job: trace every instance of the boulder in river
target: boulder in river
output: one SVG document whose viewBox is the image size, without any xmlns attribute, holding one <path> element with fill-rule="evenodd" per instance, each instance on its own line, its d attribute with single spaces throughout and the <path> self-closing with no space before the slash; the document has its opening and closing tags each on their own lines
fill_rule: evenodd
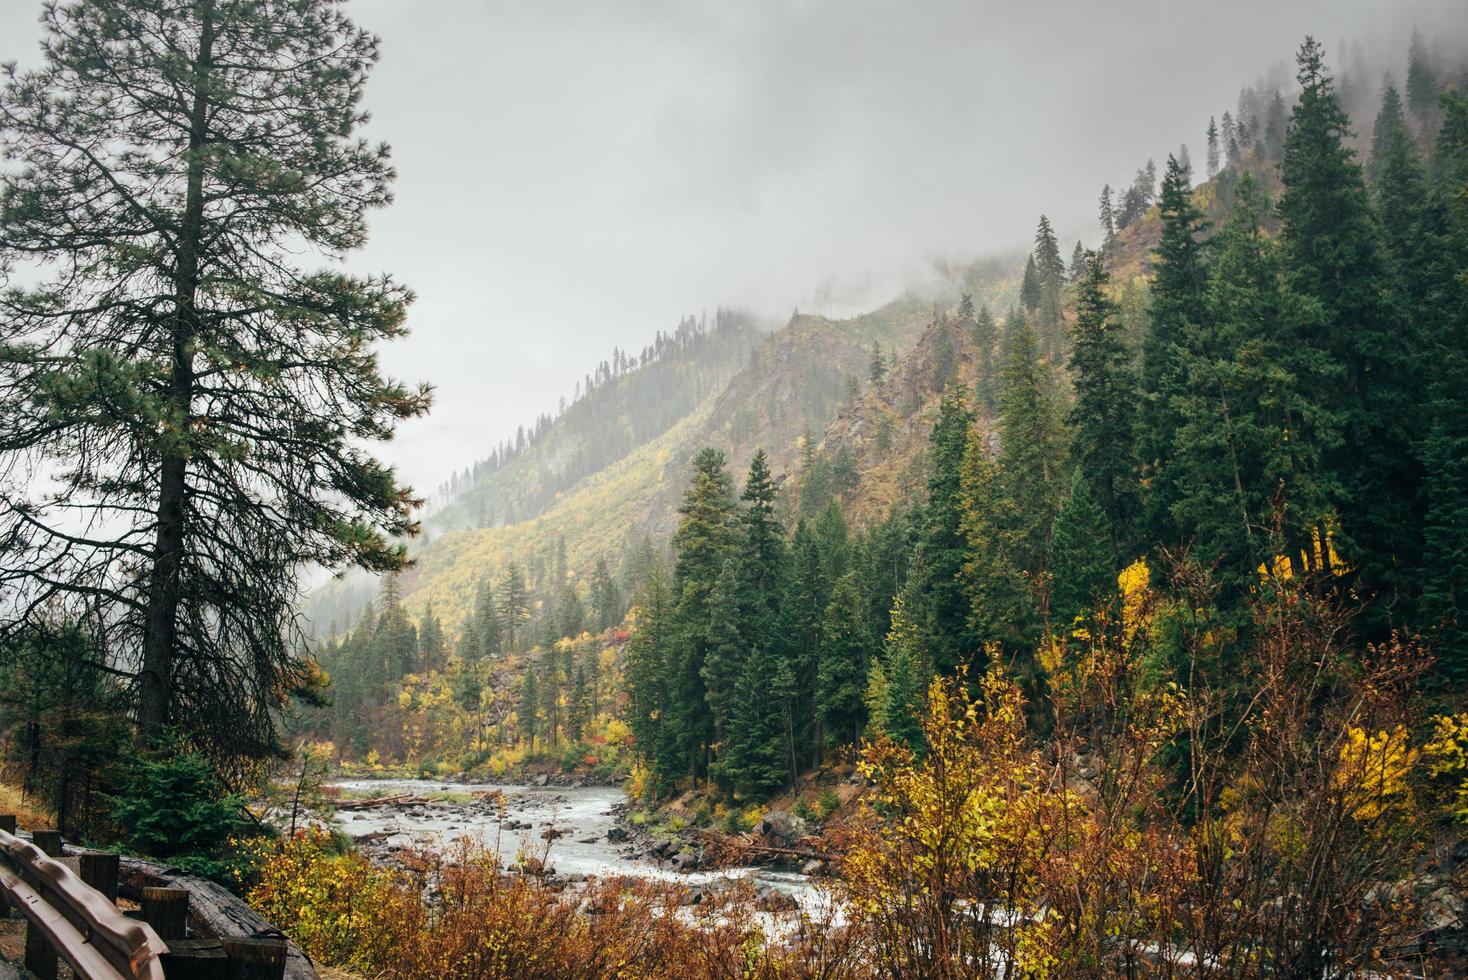
<svg viewBox="0 0 1468 980">
<path fill-rule="evenodd" d="M 629 833 L 624 827 L 618 826 L 614 826 L 608 831 L 606 836 L 608 841 L 614 843 L 620 843 L 629 840 Z"/>
<path fill-rule="evenodd" d="M 765 815 L 759 827 L 759 832 L 772 846 L 791 847 L 807 833 L 807 826 L 804 819 L 786 810 L 772 810 Z"/>
</svg>

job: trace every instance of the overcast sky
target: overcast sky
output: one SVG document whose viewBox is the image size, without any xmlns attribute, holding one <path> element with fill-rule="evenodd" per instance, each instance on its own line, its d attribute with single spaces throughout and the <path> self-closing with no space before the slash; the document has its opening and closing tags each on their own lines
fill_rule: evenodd
<svg viewBox="0 0 1468 980">
<path fill-rule="evenodd" d="M 1442 44 L 1442 28 L 1468 25 L 1468 0 L 1168 0 L 995 2 L 963 0 L 617 0 L 349 0 L 356 20 L 382 37 L 382 60 L 367 90 L 371 137 L 391 142 L 399 175 L 395 206 L 375 217 L 373 241 L 352 267 L 389 271 L 417 291 L 410 338 L 384 353 L 393 373 L 438 387 L 434 413 L 408 426 L 384 451 L 421 490 L 430 489 L 555 402 L 616 345 L 636 350 L 684 314 L 734 304 L 777 316 L 814 307 L 817 288 L 834 280 L 845 308 L 876 304 L 939 256 L 966 258 L 1027 243 L 1039 212 L 1052 216 L 1067 254 L 1077 237 L 1095 244 L 1095 200 L 1102 183 L 1124 184 L 1149 155 L 1161 160 L 1185 141 L 1200 162 L 1207 118 L 1232 106 L 1239 87 L 1287 58 L 1307 31 L 1324 41 L 1333 61 L 1339 40 L 1359 38 L 1403 57 L 1413 22 Z M 0 57 L 35 65 L 39 0 L 0 0 Z"/>
</svg>

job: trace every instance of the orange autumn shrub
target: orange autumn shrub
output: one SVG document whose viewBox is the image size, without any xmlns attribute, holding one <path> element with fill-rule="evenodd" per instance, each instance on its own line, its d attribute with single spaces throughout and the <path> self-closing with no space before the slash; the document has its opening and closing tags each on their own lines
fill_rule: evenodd
<svg viewBox="0 0 1468 980">
<path fill-rule="evenodd" d="M 503 872 L 491 854 L 465 840 L 447 856 L 407 855 L 404 869 L 375 870 L 360 857 L 333 853 L 320 831 L 310 831 L 278 847 L 266 860 L 248 900 L 301 946 L 320 965 L 344 967 L 372 977 L 471 980 L 578 978 L 829 978 L 861 975 L 848 930 L 829 929 L 794 912 L 762 913 L 751 889 L 734 884 L 710 893 L 693 906 L 684 888 L 658 883 L 609 880 L 589 883 L 584 890 L 570 889 L 534 875 Z"/>
</svg>

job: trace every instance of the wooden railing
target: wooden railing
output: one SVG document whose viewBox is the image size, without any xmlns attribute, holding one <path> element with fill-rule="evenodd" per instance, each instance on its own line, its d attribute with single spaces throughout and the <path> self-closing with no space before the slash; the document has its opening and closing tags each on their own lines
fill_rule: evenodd
<svg viewBox="0 0 1468 980">
<path fill-rule="evenodd" d="M 174 980 L 199 978 L 279 980 L 285 973 L 288 946 L 283 940 L 246 938 L 187 939 L 190 891 L 171 887 L 144 887 L 140 893 L 141 919 L 126 914 L 115 905 L 119 882 L 119 855 L 101 852 L 80 852 L 65 858 L 59 833 L 37 829 L 29 843 L 16 835 L 15 817 L 0 813 L 0 918 L 7 914 L 7 906 L 19 910 L 27 920 L 25 968 L 46 980 L 56 977 L 58 958 L 69 964 L 76 975 L 84 980 Z"/>
</svg>

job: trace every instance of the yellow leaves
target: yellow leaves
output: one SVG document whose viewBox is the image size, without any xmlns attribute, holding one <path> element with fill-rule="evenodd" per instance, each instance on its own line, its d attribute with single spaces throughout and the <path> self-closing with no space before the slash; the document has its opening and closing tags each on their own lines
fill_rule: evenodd
<svg viewBox="0 0 1468 980">
<path fill-rule="evenodd" d="M 1448 809 L 1454 820 L 1468 826 L 1468 712 L 1435 717 L 1433 734 L 1422 750 L 1427 759 L 1427 772 L 1441 785 L 1445 787 L 1448 798 Z"/>
<path fill-rule="evenodd" d="M 1148 625 L 1150 601 L 1150 569 L 1144 558 L 1139 558 L 1118 575 L 1118 587 L 1122 600 L 1122 619 L 1126 638 L 1129 642 L 1140 629 Z"/>
<path fill-rule="evenodd" d="M 1354 726 L 1347 731 L 1332 779 L 1333 788 L 1344 795 L 1352 814 L 1358 821 L 1372 822 L 1407 809 L 1411 801 L 1409 778 L 1419 753 L 1410 746 L 1406 727 L 1398 726 L 1390 732 L 1382 731 L 1372 734 Z"/>
</svg>

